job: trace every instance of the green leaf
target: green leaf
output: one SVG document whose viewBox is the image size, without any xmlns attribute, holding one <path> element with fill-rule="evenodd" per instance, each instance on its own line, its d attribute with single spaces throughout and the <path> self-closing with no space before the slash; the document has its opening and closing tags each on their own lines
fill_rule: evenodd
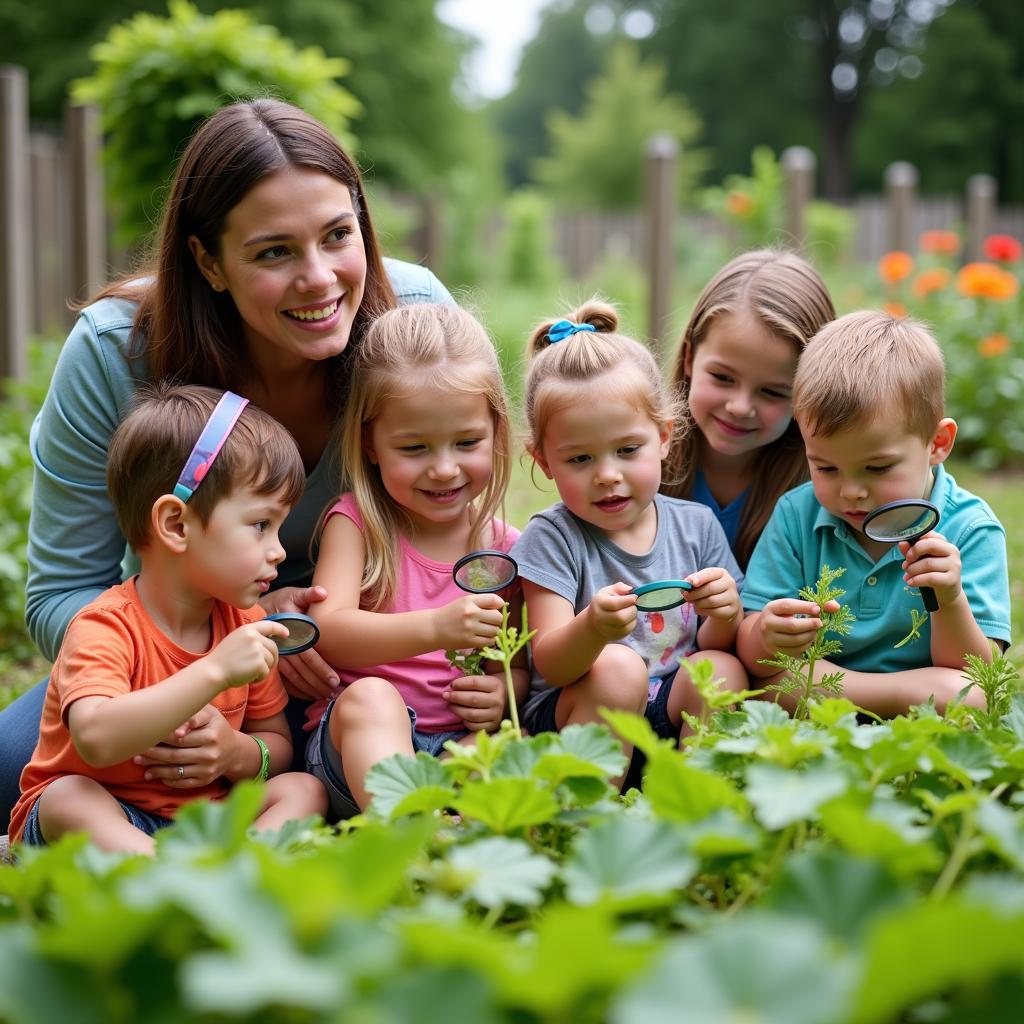
<svg viewBox="0 0 1024 1024">
<path fill-rule="evenodd" d="M 697 872 L 698 861 L 689 851 L 680 828 L 669 823 L 622 817 L 603 820 L 581 834 L 564 869 L 564 876 L 569 899 L 576 904 L 589 904 L 604 900 L 618 906 L 635 907 L 660 904 L 678 898 L 672 893 L 687 884 Z"/>
<path fill-rule="evenodd" d="M 394 816 L 399 805 L 406 797 L 421 787 L 430 787 L 434 790 L 448 788 L 449 777 L 442 762 L 422 750 L 413 757 L 406 755 L 394 755 L 377 762 L 367 773 L 365 787 L 373 796 L 370 810 L 387 818 Z"/>
<path fill-rule="evenodd" d="M 976 734 L 959 730 L 955 735 L 940 737 L 935 745 L 943 757 L 935 758 L 937 768 L 951 774 L 965 785 L 985 780 L 992 775 L 994 761 L 991 749 L 985 741 Z"/>
<path fill-rule="evenodd" d="M 500 837 L 489 837 L 479 841 L 454 848 L 448 856 L 448 863 L 461 878 L 465 894 L 487 908 L 500 907 L 512 904 L 525 907 L 540 905 L 545 890 L 558 870 L 547 857 L 534 853 L 526 842 Z"/>
<path fill-rule="evenodd" d="M 715 811 L 726 808 L 742 811 L 747 805 L 743 797 L 727 778 L 692 767 L 681 753 L 663 747 L 655 749 L 648 761 L 644 783 L 644 792 L 653 810 L 661 817 L 684 822 L 699 821 Z"/>
<path fill-rule="evenodd" d="M 550 820 L 558 813 L 559 805 L 550 791 L 542 787 L 535 780 L 518 778 L 499 778 L 486 782 L 470 782 L 463 788 L 452 804 L 463 817 L 479 820 L 495 832 L 506 833 L 523 827 L 541 824 Z"/>
<path fill-rule="evenodd" d="M 748 700 L 743 702 L 742 706 L 747 715 L 749 727 L 747 732 L 756 732 L 769 725 L 779 725 L 788 726 L 791 720 L 785 709 L 772 701 L 758 700 Z"/>
<path fill-rule="evenodd" d="M 627 762 L 620 743 L 613 736 L 608 728 L 594 723 L 588 723 L 583 725 L 571 724 L 559 732 L 557 742 L 548 753 L 552 754 L 556 751 L 597 768 L 603 777 L 614 777 L 625 770 Z M 579 773 L 587 776 L 595 774 L 588 770 Z M 536 770 L 538 774 L 545 774 L 539 766 Z M 541 760 L 541 766 L 546 759 L 546 755 Z"/>
<path fill-rule="evenodd" d="M 455 1021 L 470 1024 L 503 1024 L 506 1018 L 498 1012 L 493 986 L 480 974 L 461 967 L 408 966 L 388 977 L 378 990 L 358 1004 L 345 1006 L 345 1019 L 373 1022 L 414 1022 L 418 1024 L 450 1024 Z"/>
<path fill-rule="evenodd" d="M 684 834 L 691 851 L 701 858 L 734 857 L 754 853 L 761 846 L 763 833 L 751 823 L 740 818 L 731 810 L 723 809 L 714 812 L 697 822 L 686 825 Z"/>
<path fill-rule="evenodd" d="M 889 1024 L 905 1010 L 929 998 L 938 997 L 961 984 L 977 989 L 1006 971 L 1024 971 L 1024 917 L 1003 914 L 989 907 L 968 905 L 957 898 L 941 903 L 925 903 L 879 920 L 869 932 L 865 944 L 865 964 L 852 1018 L 858 1024 Z"/>
<path fill-rule="evenodd" d="M 173 826 L 159 831 L 156 836 L 158 850 L 173 855 L 196 855 L 203 852 L 219 855 L 236 850 L 246 842 L 249 829 L 261 810 L 264 797 L 264 785 L 251 779 L 235 784 L 224 801 L 195 801 L 182 807 L 177 815 Z"/>
<path fill-rule="evenodd" d="M 985 800 L 979 807 L 977 815 L 977 824 L 994 850 L 1013 866 L 1024 872 L 1024 817 L 993 800 Z"/>
<path fill-rule="evenodd" d="M 849 853 L 860 856 L 877 858 L 897 875 L 936 870 L 942 864 L 939 852 L 928 839 L 927 831 L 907 823 L 894 821 L 893 808 L 878 803 L 868 806 L 860 795 L 849 793 L 824 805 L 820 811 L 820 822 L 826 832 L 840 842 Z M 914 813 L 911 808 L 904 808 L 909 813 Z"/>
<path fill-rule="evenodd" d="M 708 933 L 669 942 L 651 974 L 624 992 L 612 1003 L 611 1024 L 675 1024 L 683 1020 L 712 1024 L 835 1024 L 852 986 L 851 966 L 831 955 L 824 935 L 810 922 L 753 913 L 713 928 Z"/>
<path fill-rule="evenodd" d="M 799 853 L 788 858 L 766 898 L 766 905 L 774 911 L 791 917 L 813 921 L 852 948 L 858 945 L 866 926 L 879 915 L 909 902 L 913 897 L 913 891 L 901 885 L 877 862 L 850 856 L 834 849 L 820 849 Z"/>
<path fill-rule="evenodd" d="M 795 822 L 812 818 L 823 803 L 846 792 L 850 784 L 845 774 L 840 770 L 819 764 L 810 766 L 804 771 L 790 771 L 773 764 L 755 763 L 747 769 L 746 795 L 753 805 L 757 819 L 768 829 L 777 830 Z"/>
<path fill-rule="evenodd" d="M 1017 739 L 1019 744 L 1024 744 L 1024 693 L 1019 692 L 1012 694 L 1010 711 L 1002 717 L 1001 722 Z"/>
<path fill-rule="evenodd" d="M 666 748 L 675 748 L 675 743 L 658 737 L 644 716 L 627 712 L 602 708 L 599 712 L 623 741 L 632 745 L 650 758 L 655 750 Z"/>
</svg>

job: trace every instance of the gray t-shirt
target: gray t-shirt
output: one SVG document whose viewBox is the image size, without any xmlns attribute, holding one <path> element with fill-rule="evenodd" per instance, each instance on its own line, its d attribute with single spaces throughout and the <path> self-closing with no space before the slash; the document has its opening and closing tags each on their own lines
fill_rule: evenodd
<svg viewBox="0 0 1024 1024">
<path fill-rule="evenodd" d="M 681 579 L 701 569 L 715 566 L 725 568 L 740 586 L 744 577 L 731 551 L 720 524 L 706 505 L 659 495 L 654 498 L 658 521 L 655 542 L 647 553 L 637 555 L 621 549 L 600 530 L 572 514 L 562 502 L 532 517 L 511 552 L 518 564 L 521 577 L 568 600 L 577 614 L 587 607 L 597 591 L 618 581 L 634 586 L 663 579 Z M 636 650 L 648 665 L 653 695 L 662 680 L 676 672 L 680 658 L 695 651 L 698 617 L 689 602 L 661 612 L 639 612 L 635 631 L 620 642 Z M 527 709 L 551 687 L 534 672 Z"/>
</svg>

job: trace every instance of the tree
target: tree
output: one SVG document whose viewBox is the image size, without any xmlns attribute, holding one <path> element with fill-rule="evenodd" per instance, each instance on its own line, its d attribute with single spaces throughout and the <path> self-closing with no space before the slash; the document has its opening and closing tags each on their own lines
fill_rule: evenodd
<svg viewBox="0 0 1024 1024">
<path fill-rule="evenodd" d="M 505 172 L 511 183 L 518 186 L 532 180 L 531 170 L 537 159 L 548 152 L 547 113 L 554 108 L 572 115 L 578 114 L 584 103 L 586 82 L 598 73 L 616 36 L 612 33 L 593 32 L 587 28 L 585 18 L 594 0 L 573 0 L 549 5 L 542 13 L 536 35 L 523 50 L 514 85 L 509 95 L 492 104 L 496 127 L 505 143 Z"/>
<path fill-rule="evenodd" d="M 612 51 L 601 76 L 587 84 L 585 106 L 577 118 L 561 110 L 550 113 L 548 123 L 552 155 L 536 162 L 536 177 L 567 204 L 612 209 L 631 208 L 640 202 L 643 194 L 645 149 L 648 139 L 659 131 L 673 136 L 687 150 L 680 191 L 685 198 L 706 163 L 704 154 L 688 148 L 700 134 L 701 123 L 682 97 L 665 94 L 665 69 L 661 61 L 641 62 L 634 46 L 620 42 Z"/>
</svg>

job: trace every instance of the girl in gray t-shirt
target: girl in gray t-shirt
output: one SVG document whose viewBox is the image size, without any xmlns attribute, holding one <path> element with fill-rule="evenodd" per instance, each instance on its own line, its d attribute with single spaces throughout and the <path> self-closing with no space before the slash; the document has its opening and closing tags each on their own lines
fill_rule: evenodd
<svg viewBox="0 0 1024 1024">
<path fill-rule="evenodd" d="M 744 689 L 748 675 L 731 652 L 742 615 L 737 582 L 742 576 L 720 526 L 706 507 L 658 495 L 662 468 L 680 411 L 669 396 L 654 358 L 641 343 L 618 333 L 614 308 L 592 300 L 565 320 L 543 322 L 532 334 L 525 397 L 530 453 L 546 475 L 555 482 L 562 502 L 532 518 L 513 550 L 523 582 L 531 626 L 538 631 L 532 646 L 534 677 L 523 720 L 530 732 L 559 729 L 573 722 L 600 721 L 599 706 L 646 713 L 660 735 L 679 736 L 683 711 L 699 714 L 701 702 L 687 674 L 675 675 L 681 659 L 709 659 L 728 688 Z M 634 587 L 661 578 L 685 579 L 693 585 L 681 607 L 658 612 L 638 612 Z"/>
</svg>

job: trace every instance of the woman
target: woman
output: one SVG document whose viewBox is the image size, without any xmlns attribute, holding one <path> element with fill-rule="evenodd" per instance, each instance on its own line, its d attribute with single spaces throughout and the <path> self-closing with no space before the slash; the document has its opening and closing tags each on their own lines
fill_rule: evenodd
<svg viewBox="0 0 1024 1024">
<path fill-rule="evenodd" d="M 135 568 L 118 528 L 104 484 L 107 444 L 140 382 L 164 378 L 234 390 L 261 406 L 287 428 L 298 442 L 307 473 L 305 493 L 280 532 L 289 557 L 280 567 L 276 588 L 261 602 L 267 611 L 304 610 L 326 594 L 310 586 L 309 544 L 318 515 L 342 488 L 329 458 L 321 459 L 345 401 L 348 359 L 370 321 L 386 309 L 411 301 L 451 302 L 451 296 L 427 269 L 381 258 L 356 166 L 325 127 L 297 108 L 275 100 L 234 102 L 199 127 L 177 169 L 164 212 L 149 275 L 116 281 L 83 310 L 66 343 L 30 439 L 36 469 L 29 539 L 27 626 L 40 651 L 53 660 L 70 619 L 87 602 Z M 204 785 L 250 754 L 219 714 L 206 708 L 183 741 L 167 742 L 146 752 L 150 773 L 170 786 Z M 45 685 L 40 684 L 0 714 L 0 831 L 18 794 L 19 775 L 35 744 Z M 338 680 L 314 650 L 280 663 L 292 696 L 308 699 L 325 695 Z M 179 781 L 178 765 L 192 765 L 185 780 Z"/>
</svg>

